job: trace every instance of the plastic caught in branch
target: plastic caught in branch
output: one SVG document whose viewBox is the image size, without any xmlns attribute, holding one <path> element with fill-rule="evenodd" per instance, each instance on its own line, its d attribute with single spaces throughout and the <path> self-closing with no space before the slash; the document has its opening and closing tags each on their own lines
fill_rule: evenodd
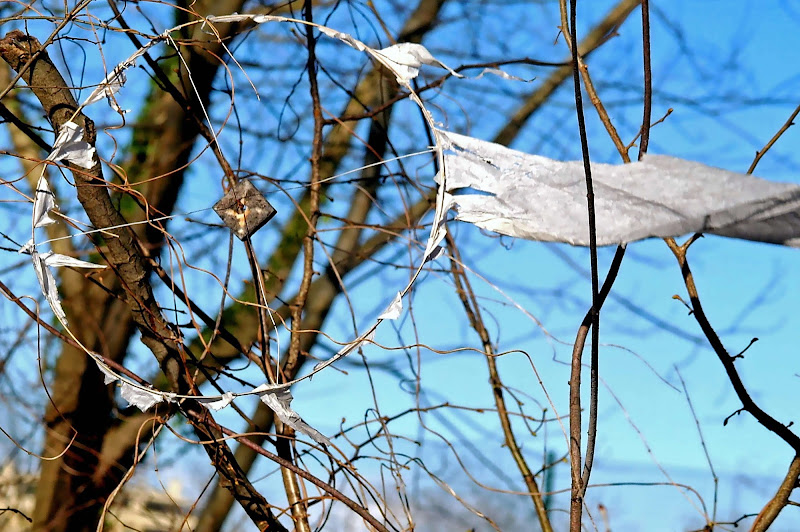
<svg viewBox="0 0 800 532">
<path fill-rule="evenodd" d="M 129 404 L 138 408 L 143 412 L 147 411 L 156 404 L 164 401 L 164 397 L 161 392 L 155 390 L 151 391 L 144 388 L 132 385 L 121 379 L 120 384 L 120 391 L 121 395 Z"/>
<path fill-rule="evenodd" d="M 323 26 L 318 26 L 317 29 L 324 34 L 328 36 L 339 40 L 359 51 L 366 51 L 375 52 L 362 42 L 345 33 L 340 32 Z"/>
<path fill-rule="evenodd" d="M 134 406 L 143 412 L 149 411 L 155 405 L 163 401 L 164 397 L 160 393 L 153 391 L 153 392 L 131 385 L 124 381 L 120 385 L 120 395 L 132 406 Z"/>
<path fill-rule="evenodd" d="M 377 58 L 394 72 L 399 83 L 407 82 L 417 77 L 420 68 L 422 64 L 441 67 L 447 70 L 454 76 L 459 77 L 463 76 L 435 58 L 425 47 L 420 44 L 406 42 L 402 42 L 383 49 L 371 52 L 371 55 Z"/>
<path fill-rule="evenodd" d="M 624 165 L 592 164 L 597 220 L 597 244 L 601 246 L 621 244 L 652 237 L 663 238 L 701 232 L 736 238 L 800 247 L 800 186 L 769 181 L 673 157 L 648 154 L 642 161 Z M 445 154 L 446 192 L 452 193 L 452 204 L 457 210 L 457 219 L 500 234 L 532 240 L 563 242 L 578 246 L 589 246 L 589 238 L 582 162 L 563 162 L 524 153 L 497 144 L 438 130 L 438 135 L 446 139 Z"/>
<path fill-rule="evenodd" d="M 116 66 L 113 70 L 93 91 L 84 101 L 80 107 L 85 107 L 106 98 L 111 107 L 120 114 L 124 114 L 128 111 L 121 109 L 114 98 L 114 94 L 118 92 L 124 85 L 127 80 L 124 71 L 133 64 L 126 62 Z"/>
<path fill-rule="evenodd" d="M 44 174 L 42 174 L 37 184 L 34 199 L 34 203 L 32 223 L 34 228 L 40 228 L 57 222 L 49 216 L 49 211 L 56 208 L 55 197 Z"/>
<path fill-rule="evenodd" d="M 249 20 L 256 24 L 275 21 L 296 24 L 310 24 L 321 32 L 371 56 L 394 74 L 398 82 L 408 90 L 408 98 L 419 107 L 428 126 L 433 130 L 436 142 L 430 151 L 435 153 L 442 172 L 438 177 L 439 191 L 433 223 L 423 259 L 409 281 L 366 333 L 346 345 L 329 360 L 317 364 L 311 372 L 290 382 L 274 385 L 263 385 L 249 391 L 240 393 L 226 392 L 218 396 L 184 396 L 143 387 L 139 384 L 127 381 L 104 364 L 101 358 L 87 350 L 96 361 L 107 382 L 121 381 L 122 396 L 144 411 L 161 401 L 174 401 L 179 398 L 194 399 L 214 410 L 222 409 L 230 405 L 235 397 L 256 394 L 285 424 L 323 444 L 331 444 L 327 438 L 304 422 L 290 406 L 292 396 L 289 387 L 312 376 L 362 346 L 371 342 L 378 326 L 384 320 L 395 320 L 402 314 L 402 297 L 408 293 L 427 261 L 437 258 L 443 250 L 441 243 L 446 234 L 446 214 L 455 200 L 447 192 L 451 173 L 445 170 L 443 150 L 454 145 L 445 132 L 437 130 L 433 117 L 414 90 L 411 81 L 418 75 L 420 66 L 424 64 L 445 68 L 455 77 L 464 77 L 437 59 L 421 44 L 401 43 L 379 50 L 372 49 L 350 35 L 306 21 L 269 15 L 232 14 L 205 18 L 201 23 L 229 23 Z M 82 141 L 83 131 L 77 124 L 68 121 L 62 128 L 48 160 L 54 161 L 65 160 L 90 169 L 94 164 L 95 149 Z M 104 267 L 52 254 L 40 255 L 35 252 L 35 246 L 32 240 L 27 249 L 34 257 L 34 263 L 42 288 L 57 316 L 66 324 L 55 287 L 55 281 L 47 266 L 64 265 L 86 267 Z M 193 22 L 165 31 L 138 50 L 126 61 L 117 66 L 84 102 L 82 107 L 113 96 L 125 83 L 124 70 L 133 65 L 136 59 L 157 42 L 170 39 L 170 33 Z M 34 216 L 34 222 L 48 223 L 46 214 L 55 204 L 49 205 L 44 197 Z M 496 69 L 485 69 L 478 77 L 488 73 L 511 79 L 519 79 Z"/>
<path fill-rule="evenodd" d="M 402 295 L 398 292 L 394 299 L 386 309 L 379 315 L 378 320 L 395 320 L 399 317 L 401 313 L 403 308 L 402 301 Z"/>
<path fill-rule="evenodd" d="M 50 252 L 42 254 L 35 251 L 30 251 L 35 271 L 43 294 L 57 318 L 65 325 L 67 325 L 67 320 L 58 295 L 56 281 L 49 267 L 61 267 L 66 266 L 70 267 L 104 269 L 106 266 L 83 261 L 63 255 Z"/>
<path fill-rule="evenodd" d="M 231 392 L 225 392 L 220 398 L 216 397 L 197 397 L 196 400 L 201 403 L 215 411 L 218 411 L 230 405 L 236 396 Z"/>
<path fill-rule="evenodd" d="M 91 169 L 94 165 L 95 148 L 83 140 L 83 128 L 68 120 L 61 128 L 54 144 L 52 152 L 48 155 L 47 160 L 55 162 L 65 160 L 83 168 Z"/>
<path fill-rule="evenodd" d="M 317 442 L 324 445 L 330 445 L 331 443 L 324 435 L 304 422 L 300 416 L 295 411 L 291 409 L 290 404 L 293 399 L 291 391 L 287 388 L 273 388 L 265 385 L 254 390 L 259 393 L 261 401 L 275 412 L 279 419 L 284 423 L 297 431 L 307 435 Z"/>
<path fill-rule="evenodd" d="M 121 379 L 116 373 L 115 373 L 97 356 L 91 357 L 94 359 L 99 370 L 103 373 L 104 377 L 104 384 L 108 385 Z"/>
</svg>

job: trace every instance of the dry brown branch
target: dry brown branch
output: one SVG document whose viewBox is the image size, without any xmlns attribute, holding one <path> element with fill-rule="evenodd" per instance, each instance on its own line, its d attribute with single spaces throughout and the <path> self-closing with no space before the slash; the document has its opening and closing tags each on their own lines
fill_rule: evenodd
<svg viewBox="0 0 800 532">
<path fill-rule="evenodd" d="M 461 258 L 454 240 L 450 234 L 446 236 L 447 241 L 451 256 L 451 270 L 457 292 L 472 327 L 480 338 L 485 354 L 489 370 L 490 381 L 498 416 L 500 421 L 506 445 L 510 452 L 530 493 L 540 527 L 543 532 L 552 532 L 553 529 L 545 502 L 535 477 L 527 463 L 513 430 L 503 394 L 503 384 L 497 368 L 496 354 L 487 329 L 480 312 L 480 307 L 461 263 Z"/>
<path fill-rule="evenodd" d="M 752 398 L 743 383 L 735 364 L 735 357 L 730 355 L 707 318 L 700 300 L 693 276 L 687 260 L 687 251 L 700 235 L 695 235 L 681 245 L 677 244 L 674 239 L 667 239 L 666 243 L 678 261 L 690 301 L 692 313 L 715 353 L 722 364 L 738 398 L 742 404 L 742 409 L 748 412 L 765 428 L 787 443 L 795 452 L 800 453 L 800 438 L 785 425 L 781 423 L 759 407 Z"/>
<path fill-rule="evenodd" d="M 748 174 L 752 174 L 761 159 L 790 127 L 794 125 L 794 121 L 800 112 L 800 105 L 798 105 L 790 115 L 786 121 L 782 126 L 761 150 L 757 151 L 754 159 L 747 171 Z"/>
<path fill-rule="evenodd" d="M 795 456 L 792 461 L 782 482 L 774 496 L 763 508 L 756 518 L 751 527 L 751 532 L 763 532 L 768 530 L 783 509 L 790 504 L 789 498 L 793 492 L 798 486 L 798 479 L 800 479 L 800 457 Z"/>
<path fill-rule="evenodd" d="M 125 287 L 125 300 L 142 335 L 142 341 L 154 354 L 172 389 L 180 393 L 189 393 L 193 386 L 186 381 L 186 371 L 180 339 L 173 326 L 165 320 L 153 295 L 152 288 L 147 280 L 147 268 L 136 238 L 112 203 L 104 184 L 101 168 L 99 162 L 89 172 L 73 169 L 78 198 L 94 226 L 100 228 L 121 226 L 110 231 L 115 237 L 107 240 L 108 251 L 105 256 Z M 35 57 L 26 71 L 22 71 L 22 78 L 40 101 L 55 130 L 60 130 L 64 123 L 71 119 L 85 129 L 84 140 L 93 146 L 95 142 L 94 124 L 83 115 L 73 116 L 78 107 L 65 82 L 37 40 L 16 30 L 8 34 L 0 43 L 0 56 L 15 70 L 27 65 L 30 57 Z M 231 452 L 223 442 L 205 446 L 208 454 L 221 476 L 257 526 L 262 529 L 284 529 L 272 514 L 266 501 L 250 484 L 236 463 Z M 216 435 L 210 415 L 198 405 L 187 404 L 184 408 L 195 415 L 194 428 L 207 439 L 215 440 Z M 41 526 L 53 521 L 64 524 L 67 517 L 49 513 L 35 515 L 34 520 Z"/>
</svg>

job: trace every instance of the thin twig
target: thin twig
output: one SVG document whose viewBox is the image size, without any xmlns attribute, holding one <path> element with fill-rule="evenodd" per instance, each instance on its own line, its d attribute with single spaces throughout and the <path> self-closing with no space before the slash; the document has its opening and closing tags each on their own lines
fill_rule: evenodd
<svg viewBox="0 0 800 532">
<path fill-rule="evenodd" d="M 629 163 L 630 159 L 627 148 L 610 119 L 607 111 L 598 94 L 590 75 L 588 66 L 584 62 L 583 58 L 578 52 L 577 48 L 573 46 L 573 42 L 576 42 L 575 29 L 566 20 L 566 3 L 562 0 L 561 4 L 562 26 L 562 32 L 573 57 L 573 65 L 577 65 L 577 68 L 573 68 L 573 75 L 577 78 L 578 72 L 583 79 L 585 88 L 590 101 L 596 110 L 600 119 L 607 131 L 611 139 L 625 163 Z"/>
<path fill-rule="evenodd" d="M 674 367 L 683 389 L 691 413 L 696 425 L 702 448 L 708 464 L 714 484 L 714 494 L 711 520 L 708 524 L 708 532 L 713 532 L 714 525 L 716 524 L 716 520 L 718 497 L 719 478 L 716 473 L 706 444 L 700 423 L 696 413 L 684 380 L 677 366 Z"/>
<path fill-rule="evenodd" d="M 248 437 L 239 434 L 232 430 L 220 425 L 216 424 L 215 428 L 225 435 L 232 437 L 241 444 L 247 447 L 281 466 L 290 470 L 323 490 L 347 506 L 359 515 L 377 531 L 388 532 L 388 529 L 382 524 L 363 507 L 336 489 L 304 470 L 298 467 L 293 463 L 282 458 L 251 442 Z M 193 412 L 188 412 L 189 417 L 199 417 Z"/>
<path fill-rule="evenodd" d="M 553 528 L 547 513 L 547 507 L 534 475 L 530 469 L 514 434 L 503 394 L 503 385 L 498 371 L 495 351 L 481 314 L 477 299 L 461 264 L 460 252 L 456 246 L 454 238 L 448 233 L 446 238 L 450 254 L 451 271 L 456 287 L 456 291 L 461 301 L 470 323 L 480 338 L 486 357 L 494 398 L 506 445 L 519 470 L 531 496 L 542 532 L 552 532 Z"/>
<path fill-rule="evenodd" d="M 680 267 L 690 300 L 692 313 L 712 348 L 722 364 L 738 398 L 742 404 L 742 410 L 748 412 L 763 426 L 769 431 L 774 433 L 789 445 L 796 453 L 800 455 L 800 438 L 785 425 L 771 416 L 759 407 L 752 398 L 744 385 L 734 362 L 734 357 L 729 354 L 706 316 L 700 300 L 686 256 L 689 246 L 696 240 L 698 235 L 696 235 L 680 246 L 671 238 L 664 240 L 676 258 Z"/>
<path fill-rule="evenodd" d="M 592 388 L 596 393 L 597 383 L 597 368 L 599 345 L 599 290 L 595 209 L 589 150 L 582 99 L 578 49 L 573 43 L 577 43 L 576 18 L 577 0 L 570 0 L 570 18 L 569 25 L 570 45 L 573 63 L 573 81 L 577 118 L 587 192 L 587 204 L 590 250 L 592 297 L 592 363 L 591 382 Z M 570 531 L 579 532 L 581 528 L 582 505 L 591 469 L 591 457 L 587 451 L 587 469 L 581 476 L 581 402 L 580 393 L 581 353 L 572 358 L 570 382 L 570 428 L 571 486 Z M 589 431 L 589 440 L 596 438 L 596 431 Z M 566 3 L 562 0 L 562 15 Z M 593 405 L 596 410 L 596 401 L 592 401 Z"/>
<path fill-rule="evenodd" d="M 643 112 L 641 135 L 641 140 L 639 148 L 638 160 L 641 160 L 647 151 L 649 144 L 651 115 L 652 109 L 652 76 L 650 46 L 649 0 L 642 0 L 641 10 L 642 14 L 643 62 L 644 91 Z"/>
<path fill-rule="evenodd" d="M 756 153 L 756 156 L 748 169 L 747 174 L 752 174 L 760 160 L 785 132 L 794 124 L 794 120 L 800 113 L 800 105 L 798 105 L 783 125 L 762 149 Z"/>
<path fill-rule="evenodd" d="M 303 17 L 310 24 L 305 26 L 307 57 L 306 68 L 308 79 L 314 125 L 313 130 L 310 179 L 308 191 L 308 217 L 309 223 L 303 243 L 303 272 L 297 296 L 291 308 L 292 324 L 289 348 L 286 357 L 288 365 L 296 365 L 296 361 L 301 357 L 301 334 L 300 327 L 314 272 L 314 245 L 316 237 L 316 226 L 319 216 L 319 204 L 321 187 L 320 178 L 320 162 L 323 150 L 322 113 L 317 76 L 316 39 L 313 26 L 313 9 L 311 0 L 306 0 L 303 7 Z M 291 469 L 282 466 L 281 472 L 297 532 L 310 532 L 307 504 L 303 498 L 297 477 Z M 289 439 L 292 435 L 291 428 L 281 423 L 276 423 L 279 435 L 277 449 L 282 459 L 294 463 Z"/>
</svg>

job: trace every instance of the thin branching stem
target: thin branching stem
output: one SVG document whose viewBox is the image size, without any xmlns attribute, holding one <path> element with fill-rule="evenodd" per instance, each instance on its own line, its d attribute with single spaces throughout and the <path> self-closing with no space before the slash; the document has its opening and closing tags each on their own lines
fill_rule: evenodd
<svg viewBox="0 0 800 532">
<path fill-rule="evenodd" d="M 800 112 L 800 105 L 798 105 L 791 114 L 782 126 L 760 151 L 758 151 L 753 161 L 747 171 L 747 174 L 752 174 L 758 164 L 762 158 L 789 128 L 794 125 L 794 121 Z"/>
<path fill-rule="evenodd" d="M 715 353 L 722 364 L 738 398 L 742 404 L 742 409 L 750 414 L 764 427 L 778 436 L 792 448 L 796 453 L 800 454 L 800 437 L 788 428 L 788 426 L 780 422 L 759 407 L 752 398 L 744 385 L 735 363 L 735 358 L 729 354 L 704 312 L 686 255 L 691 244 L 696 241 L 699 235 L 695 235 L 680 246 L 671 238 L 665 240 L 669 248 L 673 253 L 679 264 L 690 300 L 692 313 Z"/>
<path fill-rule="evenodd" d="M 649 144 L 651 123 L 652 105 L 652 79 L 651 56 L 650 28 L 649 11 L 649 0 L 642 0 L 642 31 L 643 65 L 644 95 L 643 104 L 643 114 L 641 130 L 641 138 L 639 148 L 638 160 L 641 160 L 647 151 Z"/>
<path fill-rule="evenodd" d="M 506 445 L 516 464 L 530 494 L 539 523 L 542 532 L 552 532 L 553 528 L 549 518 L 545 501 L 534 474 L 529 467 L 515 436 L 503 393 L 504 386 L 497 367 L 496 354 L 480 310 L 479 304 L 468 278 L 461 264 L 461 258 L 453 236 L 447 233 L 446 238 L 451 255 L 450 261 L 451 267 L 451 273 L 456 287 L 456 291 L 471 325 L 480 338 L 486 357 L 493 394 Z"/>
<path fill-rule="evenodd" d="M 577 0 L 570 0 L 570 11 L 569 30 L 570 42 L 573 64 L 573 80 L 576 110 L 587 193 L 587 204 L 590 250 L 592 296 L 592 348 L 591 357 L 592 361 L 591 386 L 596 394 L 598 374 L 599 324 L 599 287 L 597 253 L 597 244 L 594 195 L 588 143 L 581 91 L 579 57 L 577 46 L 571 44 L 577 42 Z M 577 532 L 581 529 L 582 506 L 590 474 L 593 451 L 593 441 L 596 437 L 596 424 L 589 432 L 589 439 L 592 443 L 591 456 L 587 447 L 586 472 L 581 475 L 581 419 L 580 376 L 582 368 L 580 352 L 573 356 L 571 366 L 569 407 L 570 415 L 571 496 L 570 515 L 570 531 Z M 589 416 L 596 418 L 597 400 L 590 405 L 593 409 Z"/>
<path fill-rule="evenodd" d="M 759 407 L 750 395 L 742 380 L 735 363 L 738 356 L 731 356 L 707 318 L 699 296 L 687 258 L 688 248 L 702 235 L 696 234 L 680 246 L 671 238 L 664 240 L 678 261 L 689 297 L 692 313 L 708 341 L 724 368 L 729 381 L 742 405 L 741 411 L 749 412 L 764 428 L 775 434 L 790 446 L 797 453 L 787 472 L 785 479 L 777 493 L 762 510 L 753 526 L 753 530 L 765 531 L 788 503 L 788 498 L 800 478 L 800 438 L 789 427 L 776 419 Z"/>
</svg>

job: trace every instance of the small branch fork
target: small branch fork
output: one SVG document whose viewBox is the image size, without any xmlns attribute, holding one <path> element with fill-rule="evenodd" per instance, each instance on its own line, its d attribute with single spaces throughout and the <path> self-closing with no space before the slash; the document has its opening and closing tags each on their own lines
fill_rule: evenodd
<svg viewBox="0 0 800 532">
<path fill-rule="evenodd" d="M 742 405 L 743 410 L 749 413 L 763 426 L 768 430 L 774 433 L 800 454 L 800 438 L 785 425 L 776 420 L 760 408 L 752 399 L 742 381 L 735 364 L 736 357 L 729 354 L 708 320 L 701 303 L 686 256 L 688 249 L 701 235 L 696 234 L 680 246 L 671 238 L 664 240 L 678 261 L 689 297 L 692 313 L 722 364 L 731 383 Z"/>
<path fill-rule="evenodd" d="M 760 512 L 751 530 L 762 531 L 767 530 L 782 509 L 787 505 L 791 492 L 797 485 L 800 474 L 800 438 L 787 426 L 777 420 L 760 408 L 752 398 L 743 383 L 734 362 L 740 355 L 730 355 L 710 323 L 703 309 L 686 255 L 689 248 L 701 235 L 695 234 L 683 244 L 679 245 L 671 238 L 664 240 L 678 261 L 689 297 L 691 312 L 723 366 L 737 396 L 742 404 L 742 408 L 736 412 L 745 411 L 752 415 L 761 425 L 787 443 L 795 452 L 795 456 L 777 493 Z"/>
<path fill-rule="evenodd" d="M 579 58 L 576 33 L 577 0 L 569 0 L 569 22 L 566 21 L 566 2 L 561 0 L 562 27 L 564 35 L 569 35 L 568 43 L 572 56 L 574 96 L 586 186 L 590 249 L 592 306 L 589 312 L 592 336 L 592 369 L 597 367 L 599 340 L 599 286 L 595 210 L 593 185 L 589 151 L 583 107 L 580 73 L 583 69 Z M 582 481 L 581 466 L 581 408 L 580 387 L 582 365 L 581 358 L 582 350 L 573 353 L 569 386 L 569 447 L 571 476 L 570 531 L 580 532 L 583 501 L 587 485 Z M 587 472 L 590 472 L 591 456 L 587 453 Z M 590 441 L 594 439 L 595 431 L 589 430 Z M 596 377 L 594 370 L 591 379 Z"/>
<path fill-rule="evenodd" d="M 757 152 L 753 161 L 747 171 L 747 174 L 752 174 L 761 159 L 790 127 L 794 125 L 794 121 L 800 112 L 800 105 L 798 105 L 783 125 L 767 143 L 762 149 Z"/>
<path fill-rule="evenodd" d="M 625 246 L 618 247 L 602 289 L 598 290 L 598 275 L 593 192 L 587 134 L 583 113 L 580 78 L 597 113 L 624 162 L 630 163 L 629 149 L 634 143 L 624 144 L 609 116 L 594 86 L 587 66 L 578 52 L 576 30 L 576 0 L 570 0 L 569 13 L 566 0 L 561 0 L 562 33 L 572 54 L 572 65 L 576 107 L 587 188 L 587 207 L 589 218 L 590 250 L 592 293 L 592 305 L 579 328 L 573 348 L 570 383 L 570 453 L 572 477 L 572 498 L 570 512 L 570 529 L 574 531 L 580 530 L 583 499 L 590 479 L 597 436 L 597 421 L 599 374 L 599 311 L 615 280 L 625 252 Z M 644 84 L 642 125 L 637 138 L 641 137 L 638 159 L 642 159 L 648 148 L 652 110 L 652 80 L 650 48 L 649 0 L 642 0 L 642 37 Z M 590 326 L 592 330 L 592 347 L 590 369 L 590 399 L 585 463 L 581 475 L 581 406 L 580 387 L 583 351 Z"/>
</svg>

